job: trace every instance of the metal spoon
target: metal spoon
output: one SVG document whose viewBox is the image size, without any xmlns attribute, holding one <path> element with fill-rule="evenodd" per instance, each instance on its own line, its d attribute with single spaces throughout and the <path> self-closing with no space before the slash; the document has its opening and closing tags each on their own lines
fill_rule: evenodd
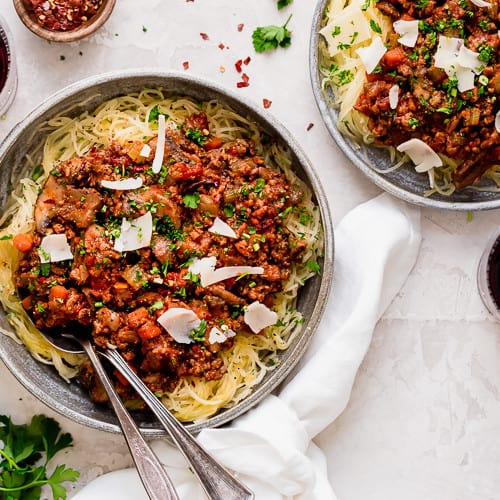
<svg viewBox="0 0 500 500">
<path fill-rule="evenodd" d="M 187 461 L 198 478 L 208 498 L 215 500 L 250 500 L 254 498 L 253 492 L 242 483 L 211 456 L 187 430 L 166 408 L 153 393 L 132 370 L 114 346 L 108 346 L 108 349 L 95 351 L 89 340 L 85 340 L 73 335 L 65 334 L 60 338 L 55 339 L 46 332 L 42 332 L 46 339 L 61 350 L 74 353 L 78 352 L 78 345 L 75 345 L 75 341 L 83 347 L 88 354 L 86 346 L 88 346 L 93 355 L 97 353 L 107 358 L 127 380 L 150 408 L 164 427 Z"/>
<path fill-rule="evenodd" d="M 81 338 L 67 334 L 60 337 L 53 336 L 41 331 L 41 333 L 52 345 L 61 350 L 76 354 L 85 352 L 91 363 L 106 392 L 117 417 L 124 436 L 142 482 L 147 493 L 151 500 L 180 500 L 172 482 L 160 461 L 143 437 L 139 429 L 122 402 L 98 357 L 94 347 L 87 338 Z"/>
</svg>

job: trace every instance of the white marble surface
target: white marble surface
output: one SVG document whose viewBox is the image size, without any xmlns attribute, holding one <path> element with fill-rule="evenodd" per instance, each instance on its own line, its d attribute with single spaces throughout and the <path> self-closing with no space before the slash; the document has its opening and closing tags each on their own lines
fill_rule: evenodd
<svg viewBox="0 0 500 500">
<path fill-rule="evenodd" d="M 349 405 L 341 417 L 317 439 L 327 451 L 331 482 L 340 500 L 499 500 L 500 492 L 500 329 L 484 309 L 476 289 L 476 269 L 485 241 L 500 221 L 499 210 L 474 214 L 469 223 L 465 214 L 423 209 L 423 242 L 415 269 L 377 327 L 372 344 L 356 380 Z M 273 102 L 270 110 L 298 139 L 323 179 L 335 223 L 351 208 L 380 192 L 343 157 L 323 126 L 310 87 L 308 67 L 309 33 L 315 2 L 297 0 L 285 10 L 277 11 L 275 0 L 119 0 L 107 24 L 87 40 L 66 45 L 49 44 L 27 31 L 18 19 L 11 1 L 0 0 L 0 12 L 13 33 L 20 85 L 13 105 L 0 125 L 0 139 L 37 104 L 58 89 L 81 78 L 115 69 L 148 67 L 183 71 L 183 61 L 191 63 L 188 72 L 215 80 L 234 90 L 239 79 L 233 62 L 251 55 L 251 62 L 245 69 L 250 78 L 250 86 L 236 91 L 260 104 L 265 97 Z M 11 415 L 16 421 L 25 421 L 35 413 L 53 415 L 75 438 L 75 447 L 59 458 L 82 472 L 77 488 L 101 473 L 131 464 L 122 437 L 81 427 L 48 409 L 28 393 L 0 363 L 0 412 Z M 257 25 L 282 24 L 290 12 L 294 15 L 288 27 L 293 31 L 293 46 L 266 54 L 255 54 L 251 45 L 251 32 Z M 236 30 L 239 23 L 245 24 L 242 32 Z M 209 40 L 203 40 L 199 33 L 207 33 Z"/>
</svg>

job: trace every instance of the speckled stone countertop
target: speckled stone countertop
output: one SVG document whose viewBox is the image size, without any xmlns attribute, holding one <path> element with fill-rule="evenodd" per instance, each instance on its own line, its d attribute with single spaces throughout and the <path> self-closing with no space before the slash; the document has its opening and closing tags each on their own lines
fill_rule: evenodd
<svg viewBox="0 0 500 500">
<path fill-rule="evenodd" d="M 318 439 L 327 453 L 330 478 L 339 500 L 500 500 L 500 328 L 486 311 L 476 289 L 476 268 L 485 243 L 500 221 L 499 210 L 468 215 L 422 208 L 423 241 L 417 263 L 407 282 L 377 326 L 371 347 L 360 369 L 347 410 Z M 50 44 L 36 37 L 21 24 L 10 1 L 2 0 L 0 10 L 13 35 L 20 84 L 13 104 L 0 124 L 0 139 L 35 106 L 54 91 L 84 77 L 116 69 L 145 67 L 186 71 L 219 82 L 260 104 L 265 98 L 273 102 L 269 110 L 295 135 L 321 176 L 330 202 L 334 221 L 338 222 L 348 210 L 380 192 L 340 152 L 322 123 L 310 86 L 308 64 L 309 38 L 314 2 L 296 1 L 284 11 L 277 11 L 275 0 L 119 0 L 107 24 L 88 39 L 66 45 Z M 53 412 L 29 394 L 0 362 L 0 411 L 24 422 L 37 412 L 52 415 L 74 436 L 75 447 L 65 453 L 64 462 L 82 472 L 75 489 L 104 472 L 131 465 L 123 437 L 85 428 Z M 251 31 L 257 26 L 282 23 L 293 12 L 289 27 L 294 33 L 291 47 L 264 54 L 255 54 L 251 44 Z M 240 76 L 233 63 L 248 56 L 252 59 L 245 69 L 251 81 L 248 88 L 236 89 Z"/>
</svg>

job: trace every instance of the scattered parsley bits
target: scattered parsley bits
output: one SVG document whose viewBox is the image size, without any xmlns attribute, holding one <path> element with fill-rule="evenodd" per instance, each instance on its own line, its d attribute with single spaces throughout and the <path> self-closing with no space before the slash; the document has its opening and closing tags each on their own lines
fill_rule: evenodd
<svg viewBox="0 0 500 500">
<path fill-rule="evenodd" d="M 252 36 L 253 45 L 256 52 L 261 53 L 269 50 L 273 50 L 279 47 L 285 48 L 291 45 L 291 38 L 292 32 L 287 29 L 287 26 L 292 16 L 290 15 L 284 25 L 280 26 L 272 25 L 262 27 L 258 27 L 253 31 Z"/>
<path fill-rule="evenodd" d="M 207 140 L 207 136 L 203 134 L 199 128 L 191 128 L 191 127 L 186 130 L 185 134 L 186 138 L 192 141 L 198 145 L 199 146 L 203 146 L 206 144 Z"/>
<path fill-rule="evenodd" d="M 30 424 L 16 425 L 6 415 L 0 415 L 0 443 L 4 443 L 0 449 L 0 497 L 7 499 L 34 499 L 41 498 L 41 490 L 43 485 L 49 485 L 55 500 L 67 498 L 66 488 L 61 484 L 65 482 L 74 482 L 79 476 L 79 472 L 59 464 L 49 476 L 47 470 L 47 465 L 57 452 L 72 446 L 72 436 L 68 433 L 62 433 L 59 424 L 51 418 L 40 415 L 33 416 Z"/>
<path fill-rule="evenodd" d="M 292 1 L 294 0 L 278 0 L 277 5 L 278 9 L 280 10 L 289 5 L 294 2 Z"/>
</svg>

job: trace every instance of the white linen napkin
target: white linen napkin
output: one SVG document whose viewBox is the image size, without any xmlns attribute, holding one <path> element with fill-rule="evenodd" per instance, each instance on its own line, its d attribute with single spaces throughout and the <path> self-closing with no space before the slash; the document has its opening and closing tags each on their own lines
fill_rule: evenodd
<svg viewBox="0 0 500 500">
<path fill-rule="evenodd" d="M 336 419 L 347 404 L 356 373 L 369 346 L 376 323 L 405 281 L 415 262 L 420 244 L 420 209 L 383 194 L 355 208 L 343 218 L 335 232 L 335 266 L 333 287 L 325 315 L 302 361 L 279 394 L 269 396 L 255 408 L 237 419 L 228 427 L 202 430 L 197 439 L 223 464 L 231 469 L 254 491 L 257 499 L 274 500 L 290 499 L 325 500 L 336 498 L 328 479 L 324 455 L 312 439 Z M 74 500 L 107 500 L 111 491 L 114 498 L 136 500 L 148 499 L 134 468 L 106 474 L 91 482 L 74 496 Z M 178 451 L 163 440 L 156 440 L 153 447 L 171 475 L 181 499 L 204 499 L 204 494 Z"/>
</svg>

